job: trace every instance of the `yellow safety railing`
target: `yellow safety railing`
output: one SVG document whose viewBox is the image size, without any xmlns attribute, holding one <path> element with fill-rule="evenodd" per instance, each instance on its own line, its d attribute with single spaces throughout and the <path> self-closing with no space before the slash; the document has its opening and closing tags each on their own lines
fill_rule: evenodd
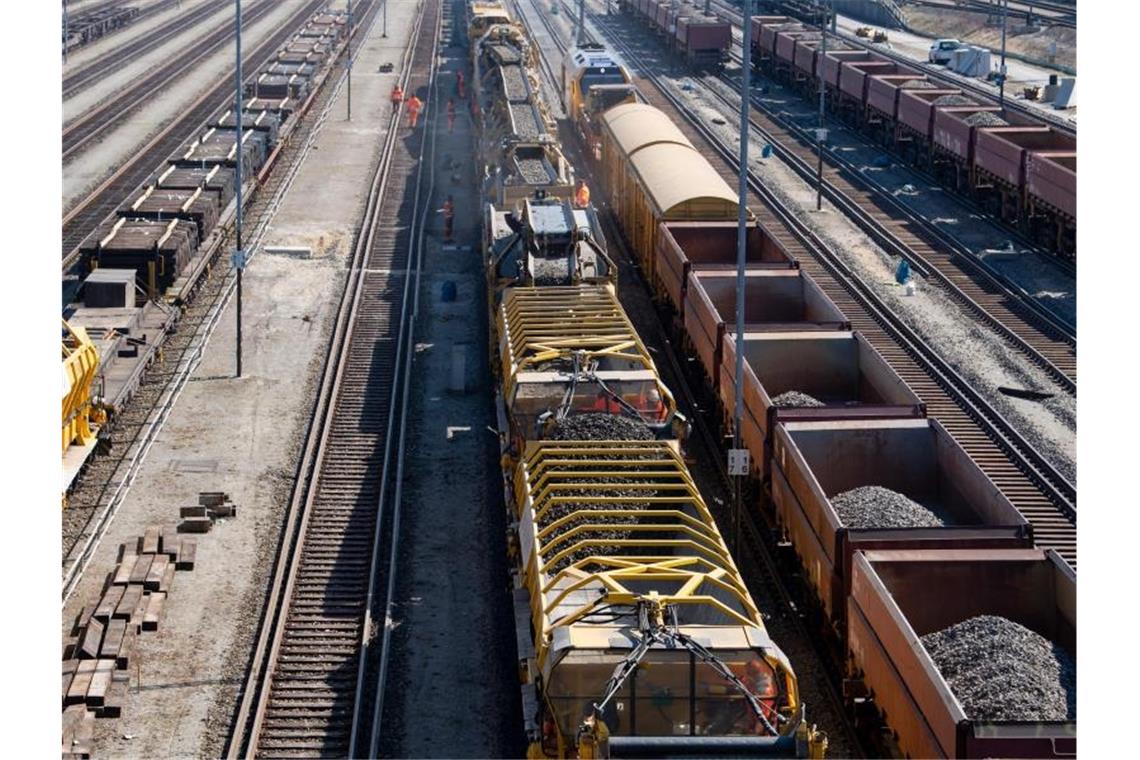
<svg viewBox="0 0 1140 760">
<path fill-rule="evenodd" d="M 95 424 L 102 418 L 92 404 L 92 387 L 99 368 L 99 353 L 83 327 L 69 325 L 66 320 L 62 320 L 62 367 L 63 371 L 62 406 L 62 451 L 66 452 L 71 445 L 86 445 L 95 440 Z"/>
</svg>

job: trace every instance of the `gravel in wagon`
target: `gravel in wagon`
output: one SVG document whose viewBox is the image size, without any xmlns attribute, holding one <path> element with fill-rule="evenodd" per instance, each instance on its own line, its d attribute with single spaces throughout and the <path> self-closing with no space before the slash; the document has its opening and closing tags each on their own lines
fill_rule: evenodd
<svg viewBox="0 0 1140 760">
<path fill-rule="evenodd" d="M 498 61 L 503 64 L 520 63 L 521 59 L 519 51 L 513 47 L 505 45 L 490 45 L 489 48 L 493 53 Z"/>
<path fill-rule="evenodd" d="M 826 404 L 809 395 L 795 390 L 790 390 L 780 394 L 772 399 L 773 406 L 778 407 L 821 407 Z"/>
<path fill-rule="evenodd" d="M 531 261 L 531 272 L 535 285 L 565 285 L 570 283 L 569 258 L 545 258 L 533 257 Z"/>
<path fill-rule="evenodd" d="M 516 136 L 527 138 L 537 138 L 541 131 L 534 108 L 528 103 L 510 105 L 511 118 Z"/>
<path fill-rule="evenodd" d="M 637 501 L 604 503 L 596 502 L 589 497 L 651 497 L 657 494 L 653 489 L 597 488 L 601 485 L 630 484 L 630 478 L 589 476 L 581 479 L 582 488 L 560 492 L 561 496 L 582 497 L 582 501 L 565 502 L 552 506 L 539 522 L 540 529 L 561 518 L 581 510 L 639 511 L 646 508 L 646 503 Z M 654 436 L 644 423 L 631 417 L 602 413 L 585 413 L 568 417 L 556 426 L 549 437 L 550 440 L 651 440 Z M 558 536 L 584 522 L 593 525 L 613 525 L 613 529 L 591 529 L 588 534 L 580 536 L 578 540 L 593 539 L 623 541 L 632 538 L 647 538 L 651 534 L 622 530 L 620 526 L 637 524 L 638 519 L 635 515 L 616 515 L 612 516 L 592 516 L 578 520 L 572 520 L 552 533 L 546 540 L 550 542 Z M 638 548 L 616 545 L 585 547 L 576 549 L 548 567 L 547 572 L 553 574 L 571 564 L 589 556 L 625 555 L 638 554 Z M 582 467 L 596 471 L 605 467 L 596 463 Z M 588 455 L 596 460 L 608 458 L 592 452 Z M 645 457 L 652 457 L 657 455 L 648 451 Z"/>
<path fill-rule="evenodd" d="M 527 184 L 544 184 L 552 181 L 551 173 L 542 159 L 517 159 L 516 164 L 520 175 Z"/>
<path fill-rule="evenodd" d="M 967 117 L 964 121 L 971 126 L 1008 126 L 1010 123 L 991 112 L 978 112 Z"/>
<path fill-rule="evenodd" d="M 908 89 L 936 89 L 938 86 L 926 79 L 912 79 L 914 80 L 909 80 L 902 83 L 901 87 Z"/>
<path fill-rule="evenodd" d="M 902 494 L 880 486 L 861 486 L 831 497 L 830 502 L 846 527 L 871 529 L 888 528 L 942 527 L 955 522 L 943 510 L 919 503 Z"/>
<path fill-rule="evenodd" d="M 977 721 L 1067 721 L 1076 719 L 1076 664 L 1071 654 L 1062 647 L 1019 624 L 1004 617 L 986 615 L 975 617 L 921 637 L 921 641 L 969 719 Z"/>
<path fill-rule="evenodd" d="M 938 106 L 975 105 L 974 101 L 961 95 L 948 94 L 938 97 L 933 101 L 933 105 Z"/>
<path fill-rule="evenodd" d="M 526 101 L 529 95 L 522 67 L 518 65 L 509 65 L 500 68 L 501 77 L 503 81 L 505 91 L 508 101 L 515 102 Z"/>
</svg>

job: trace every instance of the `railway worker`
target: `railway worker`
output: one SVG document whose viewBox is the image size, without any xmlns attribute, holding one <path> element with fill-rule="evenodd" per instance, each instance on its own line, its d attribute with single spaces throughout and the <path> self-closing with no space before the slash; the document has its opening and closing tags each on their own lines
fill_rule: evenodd
<svg viewBox="0 0 1140 760">
<path fill-rule="evenodd" d="M 457 71 L 456 76 L 456 93 L 458 98 L 463 99 L 464 97 L 464 75 L 463 71 Z"/>
<path fill-rule="evenodd" d="M 579 179 L 575 195 L 575 207 L 584 209 L 589 207 L 590 201 L 590 191 L 584 180 Z"/>
<path fill-rule="evenodd" d="M 453 132 L 456 115 L 456 109 L 454 99 L 449 99 L 447 109 L 448 130 L 449 134 Z"/>
<path fill-rule="evenodd" d="M 602 412 L 612 414 L 621 414 L 621 406 L 615 398 L 604 389 L 599 389 L 598 393 L 592 407 L 591 411 Z"/>
<path fill-rule="evenodd" d="M 657 388 L 653 386 L 646 391 L 642 393 L 639 399 L 639 410 L 647 414 L 655 421 L 661 420 L 665 412 L 665 405 Z"/>
<path fill-rule="evenodd" d="M 441 210 L 444 218 L 444 240 L 451 243 L 453 232 L 454 208 L 453 197 L 449 194 Z"/>
<path fill-rule="evenodd" d="M 399 83 L 396 83 L 391 92 L 390 99 L 394 107 L 398 107 L 401 102 L 403 101 L 404 95 L 403 91 Z"/>
<path fill-rule="evenodd" d="M 409 119 L 409 127 L 413 129 L 416 127 L 420 112 L 423 107 L 423 103 L 414 93 L 406 102 Z"/>
</svg>

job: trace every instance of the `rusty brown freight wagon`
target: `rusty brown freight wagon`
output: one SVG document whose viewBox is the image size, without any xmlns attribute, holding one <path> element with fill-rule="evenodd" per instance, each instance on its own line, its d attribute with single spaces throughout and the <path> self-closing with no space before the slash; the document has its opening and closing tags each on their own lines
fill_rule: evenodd
<svg viewBox="0 0 1140 760">
<path fill-rule="evenodd" d="M 1059 213 L 1069 220 L 1076 220 L 1076 182 L 1077 154 L 1073 151 L 1030 151 L 1026 158 L 1026 190 L 1031 214 L 1035 211 L 1035 207 L 1039 205 Z"/>
<path fill-rule="evenodd" d="M 1033 151 L 1075 151 L 1076 145 L 1075 139 L 1044 126 L 1011 126 L 1007 127 L 986 127 L 979 130 L 976 137 L 974 157 L 974 164 L 980 175 L 993 180 L 1011 190 L 1016 190 L 1025 184 L 1025 163 L 1028 154 Z"/>
<path fill-rule="evenodd" d="M 753 471 L 765 481 L 771 476 L 771 433 L 781 421 L 809 421 L 919 418 L 925 416 L 925 405 L 859 332 L 820 329 L 777 332 L 746 331 L 741 341 L 732 333 L 723 337 L 718 392 L 726 411 L 734 408 L 736 397 L 735 368 L 737 346 L 741 345 L 744 355 L 743 379 L 744 409 L 742 439 L 750 453 Z M 790 391 L 805 394 L 824 404 L 818 407 L 778 406 L 773 400 Z"/>
<path fill-rule="evenodd" d="M 778 521 L 793 545 L 811 586 L 815 589 L 827 618 L 841 630 L 853 551 L 860 549 L 900 548 L 1032 547 L 1032 527 L 963 449 L 935 419 L 834 422 L 783 422 L 775 428 L 772 444 L 771 490 Z M 887 489 L 948 518 L 945 527 L 883 527 L 882 519 L 906 523 L 884 495 L 875 495 L 874 515 L 860 515 L 858 524 L 848 524 L 833 504 L 839 495 L 868 485 Z"/>
<path fill-rule="evenodd" d="M 628 103 L 611 108 L 602 118 L 602 160 L 612 208 L 629 243 L 648 280 L 653 281 L 655 247 L 659 224 L 664 221 L 735 221 L 738 214 L 737 195 L 665 114 L 646 104 Z"/>
<path fill-rule="evenodd" d="M 899 92 L 896 116 L 901 131 L 910 133 L 924 143 L 929 143 L 932 138 L 934 116 L 936 107 L 933 102 L 944 96 L 961 96 L 961 91 L 957 89 L 937 89 L 904 89 Z"/>
<path fill-rule="evenodd" d="M 899 73 L 889 74 L 874 74 L 868 78 L 866 103 L 869 116 L 878 115 L 893 123 L 898 117 L 899 100 L 902 93 L 908 90 L 925 88 L 928 83 L 925 76 L 913 71 L 900 68 Z"/>
<path fill-rule="evenodd" d="M 660 226 L 655 249 L 654 290 L 657 295 L 669 299 L 679 317 L 683 321 L 685 296 L 691 272 L 736 270 L 737 222 L 664 222 Z M 798 265 L 782 244 L 758 225 L 749 225 L 746 236 L 746 265 L 749 269 L 766 268 L 795 269 Z"/>
<path fill-rule="evenodd" d="M 781 330 L 830 330 L 847 329 L 849 324 L 846 318 L 809 276 L 798 270 L 747 270 L 744 291 L 746 332 Z M 690 343 L 699 358 L 714 389 L 718 388 L 723 347 L 726 336 L 735 332 L 736 274 L 731 269 L 691 274 L 684 305 L 684 327 Z"/>
<path fill-rule="evenodd" d="M 857 552 L 853 557 L 848 612 L 848 652 L 853 676 L 859 677 L 896 739 L 899 752 L 909 757 L 936 758 L 1076 758 L 1076 721 L 1044 722 L 983 722 L 967 715 L 919 638 L 980 615 L 1002 616 L 1026 627 L 1076 656 L 1076 575 L 1053 550 L 1009 549 L 1005 550 L 925 550 Z"/>
</svg>

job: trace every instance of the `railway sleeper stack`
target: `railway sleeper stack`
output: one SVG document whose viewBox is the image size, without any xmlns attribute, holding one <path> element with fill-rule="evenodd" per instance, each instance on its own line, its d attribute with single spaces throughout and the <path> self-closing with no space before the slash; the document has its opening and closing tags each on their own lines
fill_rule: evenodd
<svg viewBox="0 0 1140 760">
<path fill-rule="evenodd" d="M 140 635 L 158 630 L 176 572 L 194 569 L 196 546 L 195 539 L 179 537 L 152 525 L 135 541 L 120 545 L 117 566 L 106 578 L 100 598 L 80 611 L 71 630 L 72 640 L 66 644 L 62 660 L 63 756 L 90 757 L 94 719 L 120 717 L 130 681 L 131 666 L 139 655 L 137 649 Z"/>
</svg>

